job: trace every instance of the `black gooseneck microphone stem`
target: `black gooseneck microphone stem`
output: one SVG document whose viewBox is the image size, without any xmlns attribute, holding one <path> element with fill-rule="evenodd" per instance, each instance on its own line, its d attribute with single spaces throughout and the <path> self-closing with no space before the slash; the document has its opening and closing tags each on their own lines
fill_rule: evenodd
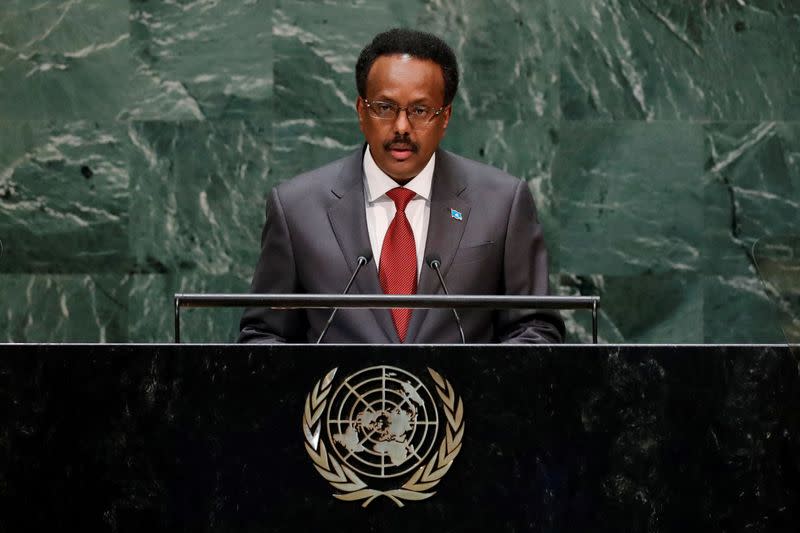
<svg viewBox="0 0 800 533">
<path fill-rule="evenodd" d="M 347 294 L 349 291 L 360 269 L 368 263 L 370 259 L 362 255 L 357 258 L 357 265 L 342 294 Z M 339 308 L 334 308 L 331 313 L 321 333 L 316 342 L 316 344 L 320 344 L 332 323 L 333 320 Z"/>
<path fill-rule="evenodd" d="M 449 295 L 446 285 L 440 270 L 440 262 L 437 258 L 430 261 L 430 267 L 434 269 L 439 279 L 445 295 Z M 456 309 L 452 307 L 452 309 L 460 335 L 462 342 L 462 344 L 466 344 L 465 337 L 459 316 Z"/>
</svg>

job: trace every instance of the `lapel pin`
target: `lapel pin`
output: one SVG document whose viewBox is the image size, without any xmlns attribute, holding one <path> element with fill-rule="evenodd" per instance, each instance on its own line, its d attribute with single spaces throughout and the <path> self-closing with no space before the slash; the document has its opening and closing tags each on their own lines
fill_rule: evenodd
<svg viewBox="0 0 800 533">
<path fill-rule="evenodd" d="M 462 221 L 463 217 L 462 213 L 456 210 L 451 208 L 450 211 L 451 218 L 456 219 L 454 220 Z"/>
</svg>

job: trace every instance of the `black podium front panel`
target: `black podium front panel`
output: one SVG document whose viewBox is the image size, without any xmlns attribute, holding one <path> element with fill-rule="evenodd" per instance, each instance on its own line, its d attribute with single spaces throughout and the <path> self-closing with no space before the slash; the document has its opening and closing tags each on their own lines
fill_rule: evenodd
<svg viewBox="0 0 800 533">
<path fill-rule="evenodd" d="M 112 531 L 677 531 L 796 531 L 800 522 L 800 388 L 797 352 L 786 346 L 702 346 L 412 347 L 392 346 L 4 345 L 0 347 L 0 531 L 62 530 L 71 527 Z"/>
</svg>

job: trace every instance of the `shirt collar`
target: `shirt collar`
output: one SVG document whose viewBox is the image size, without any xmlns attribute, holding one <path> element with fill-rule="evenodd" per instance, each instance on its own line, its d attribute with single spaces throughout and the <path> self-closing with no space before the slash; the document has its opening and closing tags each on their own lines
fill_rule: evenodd
<svg viewBox="0 0 800 533">
<path fill-rule="evenodd" d="M 371 155 L 371 148 L 368 146 L 364 153 L 363 162 L 363 167 L 365 178 L 365 187 L 367 200 L 370 204 L 383 196 L 390 190 L 399 186 L 396 182 L 379 168 Z M 403 186 L 413 191 L 420 197 L 430 200 L 434 167 L 435 167 L 435 152 L 419 174 Z"/>
</svg>

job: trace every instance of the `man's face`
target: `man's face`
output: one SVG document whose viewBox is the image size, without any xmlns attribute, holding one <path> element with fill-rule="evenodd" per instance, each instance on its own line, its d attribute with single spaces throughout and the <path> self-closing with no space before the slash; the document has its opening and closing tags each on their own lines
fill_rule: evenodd
<svg viewBox="0 0 800 533">
<path fill-rule="evenodd" d="M 357 103 L 360 127 L 370 147 L 373 158 L 379 167 L 397 182 L 404 183 L 416 176 L 425 166 L 443 138 L 451 113 L 450 106 L 428 123 L 411 125 L 406 112 L 400 111 L 396 119 L 381 119 L 372 116 L 360 96 Z M 414 58 L 407 55 L 380 56 L 373 64 L 368 74 L 366 91 L 368 100 L 394 103 L 402 107 L 418 105 L 438 110 L 444 104 L 444 80 L 441 67 L 433 61 Z"/>
</svg>

